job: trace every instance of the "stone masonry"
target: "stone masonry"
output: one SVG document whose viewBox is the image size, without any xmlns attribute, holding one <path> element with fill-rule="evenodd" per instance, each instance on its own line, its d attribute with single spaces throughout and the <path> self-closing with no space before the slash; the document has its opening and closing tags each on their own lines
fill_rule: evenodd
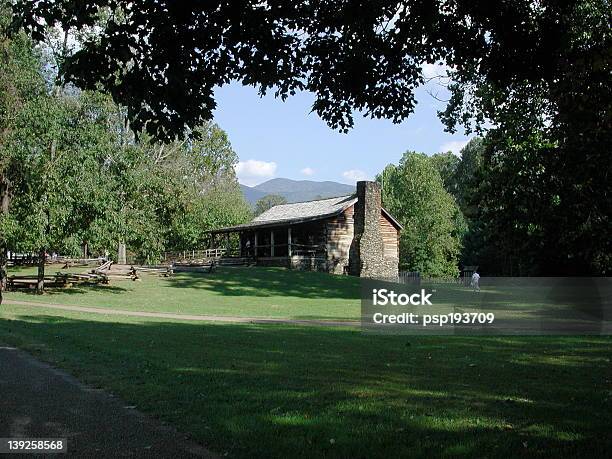
<svg viewBox="0 0 612 459">
<path fill-rule="evenodd" d="M 349 254 L 349 274 L 363 277 L 396 280 L 398 275 L 397 259 L 387 260 L 384 256 L 384 247 L 380 227 L 381 205 L 381 188 L 376 182 L 366 181 L 359 181 L 357 185 L 357 201 L 354 214 L 354 235 Z"/>
</svg>

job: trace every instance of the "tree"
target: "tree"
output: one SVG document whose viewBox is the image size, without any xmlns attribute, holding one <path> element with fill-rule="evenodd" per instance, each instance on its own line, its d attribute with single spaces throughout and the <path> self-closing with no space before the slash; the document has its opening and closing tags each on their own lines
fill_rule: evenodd
<svg viewBox="0 0 612 459">
<path fill-rule="evenodd" d="M 52 250 L 77 257 L 85 243 L 92 252 L 103 253 L 123 242 L 128 242 L 140 260 L 157 261 L 165 248 L 192 247 L 203 243 L 206 229 L 245 222 L 250 216 L 250 211 L 239 189 L 234 170 L 237 157 L 224 131 L 210 122 L 197 128 L 194 138 L 162 145 L 142 135 L 138 139 L 126 126 L 126 111 L 112 102 L 109 96 L 96 91 L 81 91 L 68 86 L 55 86 L 45 78 L 50 66 L 43 52 L 36 51 L 28 38 L 21 33 L 10 40 L 1 35 L 7 72 L 0 68 L 0 114 L 0 196 L 2 203 L 0 218 L 0 280 L 5 279 L 5 250 L 32 251 L 40 254 L 38 291 L 44 290 L 44 255 Z"/>
<path fill-rule="evenodd" d="M 452 181 L 455 185 L 453 193 L 463 213 L 466 217 L 470 218 L 476 215 L 479 203 L 479 199 L 481 192 L 480 187 L 485 181 L 485 140 L 481 137 L 474 137 L 460 150 L 460 159 L 453 173 Z"/>
<path fill-rule="evenodd" d="M 17 229 L 17 221 L 10 216 L 9 212 L 12 199 L 16 194 L 19 177 L 14 171 L 18 162 L 17 156 L 9 144 L 9 140 L 13 134 L 16 121 L 30 101 L 39 98 L 45 91 L 44 81 L 40 74 L 40 67 L 38 57 L 34 51 L 30 39 L 22 33 L 14 34 L 10 39 L 7 34 L 7 28 L 10 23 L 10 12 L 5 3 L 0 3 L 0 304 L 2 300 L 2 292 L 5 287 L 8 242 L 11 236 Z"/>
<path fill-rule="evenodd" d="M 7 144 L 15 159 L 11 172 L 15 179 L 13 183 L 15 195 L 10 205 L 7 222 L 20 222 L 12 225 L 13 231 L 9 233 L 7 243 L 14 250 L 39 252 L 39 292 L 43 287 L 45 253 L 52 250 L 56 251 L 69 249 L 68 253 L 73 254 L 80 246 L 79 238 L 87 231 L 92 223 L 105 209 L 97 200 L 107 201 L 109 197 L 99 172 L 106 153 L 113 148 L 113 132 L 107 129 L 106 114 L 85 95 L 77 96 L 53 93 L 44 95 L 27 102 L 15 120 Z"/>
<path fill-rule="evenodd" d="M 175 187 L 171 195 L 176 197 L 176 209 L 166 221 L 165 226 L 169 229 L 167 237 L 167 246 L 172 249 L 182 250 L 203 245 L 207 239 L 206 231 L 223 226 L 229 226 L 246 222 L 251 216 L 251 212 L 239 187 L 235 173 L 234 167 L 238 160 L 237 154 L 233 149 L 226 133 L 216 124 L 208 122 L 197 128 L 195 138 L 188 141 L 176 141 L 168 145 L 153 144 L 154 162 L 161 170 L 163 177 L 172 178 Z"/>
<path fill-rule="evenodd" d="M 256 203 L 254 212 L 256 216 L 261 214 L 275 206 L 288 203 L 287 202 L 286 198 L 280 195 L 274 194 L 269 194 L 259 199 Z"/>
<path fill-rule="evenodd" d="M 546 4 L 547 18 L 540 30 L 554 30 L 556 34 L 542 34 L 542 42 L 551 47 L 549 53 L 537 54 L 538 44 L 525 44 L 529 52 L 518 60 L 532 62 L 522 73 L 513 72 L 516 55 L 509 54 L 494 67 L 488 65 L 488 73 L 496 78 L 482 78 L 482 72 L 468 66 L 453 70 L 450 102 L 440 116 L 451 132 L 458 126 L 479 130 L 487 123 L 491 123 L 486 139 L 485 165 L 487 180 L 481 205 L 483 225 L 497 237 L 489 239 L 503 259 L 501 273 L 564 275 L 604 275 L 612 272 L 612 243 L 609 235 L 612 224 L 612 164 L 609 147 L 612 142 L 612 86 L 610 82 L 612 55 L 612 31 L 609 26 L 612 16 L 608 1 L 584 1 L 561 3 L 558 11 Z M 534 27 L 527 22 L 523 27 Z"/>
<path fill-rule="evenodd" d="M 400 236 L 400 266 L 404 269 L 415 271 L 431 276 L 455 276 L 458 271 L 457 265 L 461 238 L 464 227 L 462 217 L 453 197 L 444 188 L 443 181 L 435 165 L 435 161 L 423 154 L 414 152 L 405 152 L 398 165 L 388 165 L 377 178 L 379 182 L 384 175 L 384 185 L 382 195 L 384 205 L 400 222 L 405 227 Z"/>
<path fill-rule="evenodd" d="M 126 244 L 139 260 L 151 263 L 159 261 L 164 250 L 183 250 L 198 247 L 205 243 L 208 230 L 221 226 L 227 226 L 245 222 L 250 216 L 250 210 L 240 191 L 234 170 L 237 159 L 225 132 L 213 123 L 207 123 L 195 129 L 197 135 L 194 139 L 177 141 L 167 144 L 160 144 L 144 135 L 137 139 L 129 133 L 119 146 L 107 152 L 104 164 L 100 164 L 100 175 L 106 178 L 106 189 L 110 195 L 109 204 L 102 212 L 94 227 L 87 235 L 94 248 L 102 249 L 109 245 Z M 118 132 L 125 120 L 121 114 L 111 125 L 110 132 Z M 104 231 L 111 227 L 113 232 Z"/>
<path fill-rule="evenodd" d="M 460 162 L 459 158 L 449 151 L 450 152 L 438 153 L 431 156 L 430 159 L 433 165 L 438 171 L 442 179 L 445 189 L 455 197 L 458 185 L 456 181 L 456 173 Z"/>
<path fill-rule="evenodd" d="M 483 218 L 483 214 L 486 208 L 485 202 L 490 185 L 490 178 L 485 161 L 485 140 L 480 137 L 474 137 L 460 152 L 460 159 L 453 173 L 452 182 L 454 186 L 452 193 L 462 213 L 466 227 L 462 239 L 462 248 L 460 258 L 460 264 L 464 265 L 479 266 L 479 270 L 489 275 L 503 273 L 503 255 L 501 256 L 498 245 L 499 237 L 488 226 Z"/>
<path fill-rule="evenodd" d="M 333 127 L 345 130 L 353 125 L 353 111 L 360 110 L 368 116 L 400 121 L 415 110 L 414 90 L 425 81 L 421 64 L 442 62 L 454 69 L 450 74 L 458 86 L 446 117 L 462 119 L 463 113 L 455 110 L 463 93 L 478 99 L 480 87 L 511 88 L 516 81 L 534 82 L 553 81 L 574 50 L 558 45 L 576 40 L 590 48 L 589 37 L 576 37 L 572 32 L 576 15 L 589 16 L 578 27 L 604 26 L 610 22 L 607 0 L 584 0 L 577 2 L 556 2 L 461 0 L 450 2 L 424 2 L 417 0 L 399 0 L 362 4 L 347 0 L 331 2 L 246 1 L 242 2 L 177 2 L 169 0 L 143 0 L 137 3 L 102 0 L 43 0 L 35 2 L 20 0 L 15 1 L 15 27 L 24 26 L 37 38 L 41 38 L 47 26 L 79 30 L 97 24 L 100 32 L 89 35 L 81 49 L 63 63 L 62 76 L 81 87 L 91 89 L 100 83 L 120 105 L 127 106 L 133 127 L 170 140 L 211 117 L 215 107 L 214 88 L 235 80 L 258 87 L 261 93 L 272 90 L 283 99 L 303 89 L 315 93 L 314 111 Z"/>
<path fill-rule="evenodd" d="M 100 151 L 113 149 L 102 140 L 114 137 L 111 130 L 107 129 L 103 113 L 73 90 L 68 90 L 62 85 L 53 85 L 52 75 L 54 66 L 65 50 L 67 34 L 57 53 L 47 52 L 50 48 L 34 47 L 34 43 L 22 33 L 8 37 L 6 27 L 8 15 L 4 1 L 0 9 L 1 25 L 0 36 L 5 49 L 3 56 L 7 64 L 7 72 L 2 75 L 2 124 L 0 177 L 3 208 L 0 217 L 1 250 L 3 259 L 7 249 L 37 252 L 39 256 L 38 292 L 44 289 L 44 263 L 47 250 L 62 248 L 73 251 L 77 236 L 89 225 L 91 216 L 81 210 L 90 186 L 99 185 L 95 171 L 88 166 L 100 156 Z"/>
</svg>

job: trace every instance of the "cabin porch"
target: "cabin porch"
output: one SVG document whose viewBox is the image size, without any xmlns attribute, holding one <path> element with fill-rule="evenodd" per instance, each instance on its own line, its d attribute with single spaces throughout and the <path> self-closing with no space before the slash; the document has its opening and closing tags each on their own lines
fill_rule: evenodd
<svg viewBox="0 0 612 459">
<path fill-rule="evenodd" d="M 210 232 L 209 249 L 217 249 L 221 255 L 219 260 L 221 264 L 231 264 L 232 260 L 242 259 L 260 266 L 277 266 L 295 269 L 316 270 L 326 270 L 327 260 L 327 248 L 325 226 L 316 221 L 296 224 L 274 225 L 259 227 L 243 227 L 224 228 Z"/>
</svg>

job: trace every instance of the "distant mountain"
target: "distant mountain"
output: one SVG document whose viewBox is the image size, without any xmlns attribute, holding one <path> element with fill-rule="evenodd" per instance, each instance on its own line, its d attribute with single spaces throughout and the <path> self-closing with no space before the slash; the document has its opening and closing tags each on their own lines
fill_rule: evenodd
<svg viewBox="0 0 612 459">
<path fill-rule="evenodd" d="M 240 184 L 241 190 L 247 202 L 253 206 L 256 202 L 267 194 L 267 193 L 256 190 L 255 188 Z"/>
<path fill-rule="evenodd" d="M 289 203 L 347 195 L 349 195 L 355 192 L 355 187 L 353 186 L 330 181 L 319 182 L 306 180 L 294 180 L 282 178 L 275 178 L 253 187 L 241 185 L 241 188 L 246 200 L 252 205 L 259 199 L 268 194 L 277 194 L 285 197 Z"/>
</svg>

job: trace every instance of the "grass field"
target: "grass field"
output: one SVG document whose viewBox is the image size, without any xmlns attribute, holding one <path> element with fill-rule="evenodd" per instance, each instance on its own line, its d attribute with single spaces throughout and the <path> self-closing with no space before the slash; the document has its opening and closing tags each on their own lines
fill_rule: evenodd
<svg viewBox="0 0 612 459">
<path fill-rule="evenodd" d="M 219 269 L 213 274 L 179 273 L 166 279 L 155 274 L 142 274 L 140 281 L 114 280 L 108 286 L 84 286 L 68 289 L 47 289 L 45 296 L 37 295 L 33 292 L 6 292 L 6 299 L 139 311 L 228 316 L 331 320 L 359 320 L 361 315 L 360 292 L 361 286 L 358 278 L 347 276 L 335 276 L 322 273 L 291 271 L 281 268 L 246 268 L 234 267 Z M 443 285 L 427 284 L 422 286 L 436 291 L 434 305 L 441 312 L 451 312 L 456 305 L 463 311 L 494 311 L 499 324 L 503 318 L 526 321 L 532 325 L 541 320 L 549 323 L 564 316 L 576 316 L 575 311 L 584 312 L 592 318 L 603 315 L 595 300 L 583 299 L 583 304 L 569 308 L 561 304 L 569 297 L 565 291 L 553 291 L 535 280 L 527 285 L 523 282 L 484 286 L 481 294 L 475 294 L 467 287 L 456 285 Z M 612 298 L 612 286 L 600 283 L 591 291 Z M 35 274 L 36 268 L 15 269 L 8 274 Z M 53 273 L 59 269 L 53 266 L 46 271 Z M 86 271 L 83 267 L 72 271 Z"/>
<path fill-rule="evenodd" d="M 612 453 L 612 337 L 432 337 L 363 335 L 358 329 L 277 325 L 246 325 L 131 318 L 3 305 L 0 311 L 0 342 L 20 347 L 68 371 L 92 385 L 112 391 L 141 410 L 177 426 L 214 451 L 232 457 L 441 457 L 610 457 Z M 145 310 L 168 310 L 168 297 L 187 312 L 235 311 L 292 317 L 343 317 L 359 311 L 358 289 L 354 279 L 305 273 L 265 270 L 246 273 L 234 269 L 205 279 L 181 276 L 168 280 L 150 277 L 141 283 L 118 283 L 110 290 L 53 293 L 41 297 L 12 293 L 11 298 Z M 149 299 L 145 288 L 150 281 L 153 290 Z"/>
<path fill-rule="evenodd" d="M 345 276 L 332 276 L 322 273 L 290 271 L 280 268 L 234 268 L 219 268 L 214 274 L 179 273 L 169 278 L 144 274 L 141 281 L 114 281 L 108 286 L 50 290 L 44 295 L 20 292 L 7 292 L 5 298 L 73 305 L 105 307 L 126 310 L 218 315 L 266 317 L 279 317 L 297 319 L 356 319 L 360 318 L 359 283 L 356 278 Z M 35 274 L 36 268 L 24 268 L 10 271 L 9 274 Z M 58 269 L 48 269 L 48 273 L 54 273 Z"/>
<path fill-rule="evenodd" d="M 91 384 L 111 390 L 139 408 L 177 426 L 218 453 L 239 457 L 334 456 L 351 457 L 428 456 L 476 456 L 609 457 L 611 450 L 611 373 L 612 341 L 608 338 L 518 338 L 416 337 L 366 336 L 355 330 L 306 327 L 200 324 L 110 317 L 31 309 L 4 305 L 0 325 L 0 341 L 19 346 L 66 369 Z"/>
</svg>

